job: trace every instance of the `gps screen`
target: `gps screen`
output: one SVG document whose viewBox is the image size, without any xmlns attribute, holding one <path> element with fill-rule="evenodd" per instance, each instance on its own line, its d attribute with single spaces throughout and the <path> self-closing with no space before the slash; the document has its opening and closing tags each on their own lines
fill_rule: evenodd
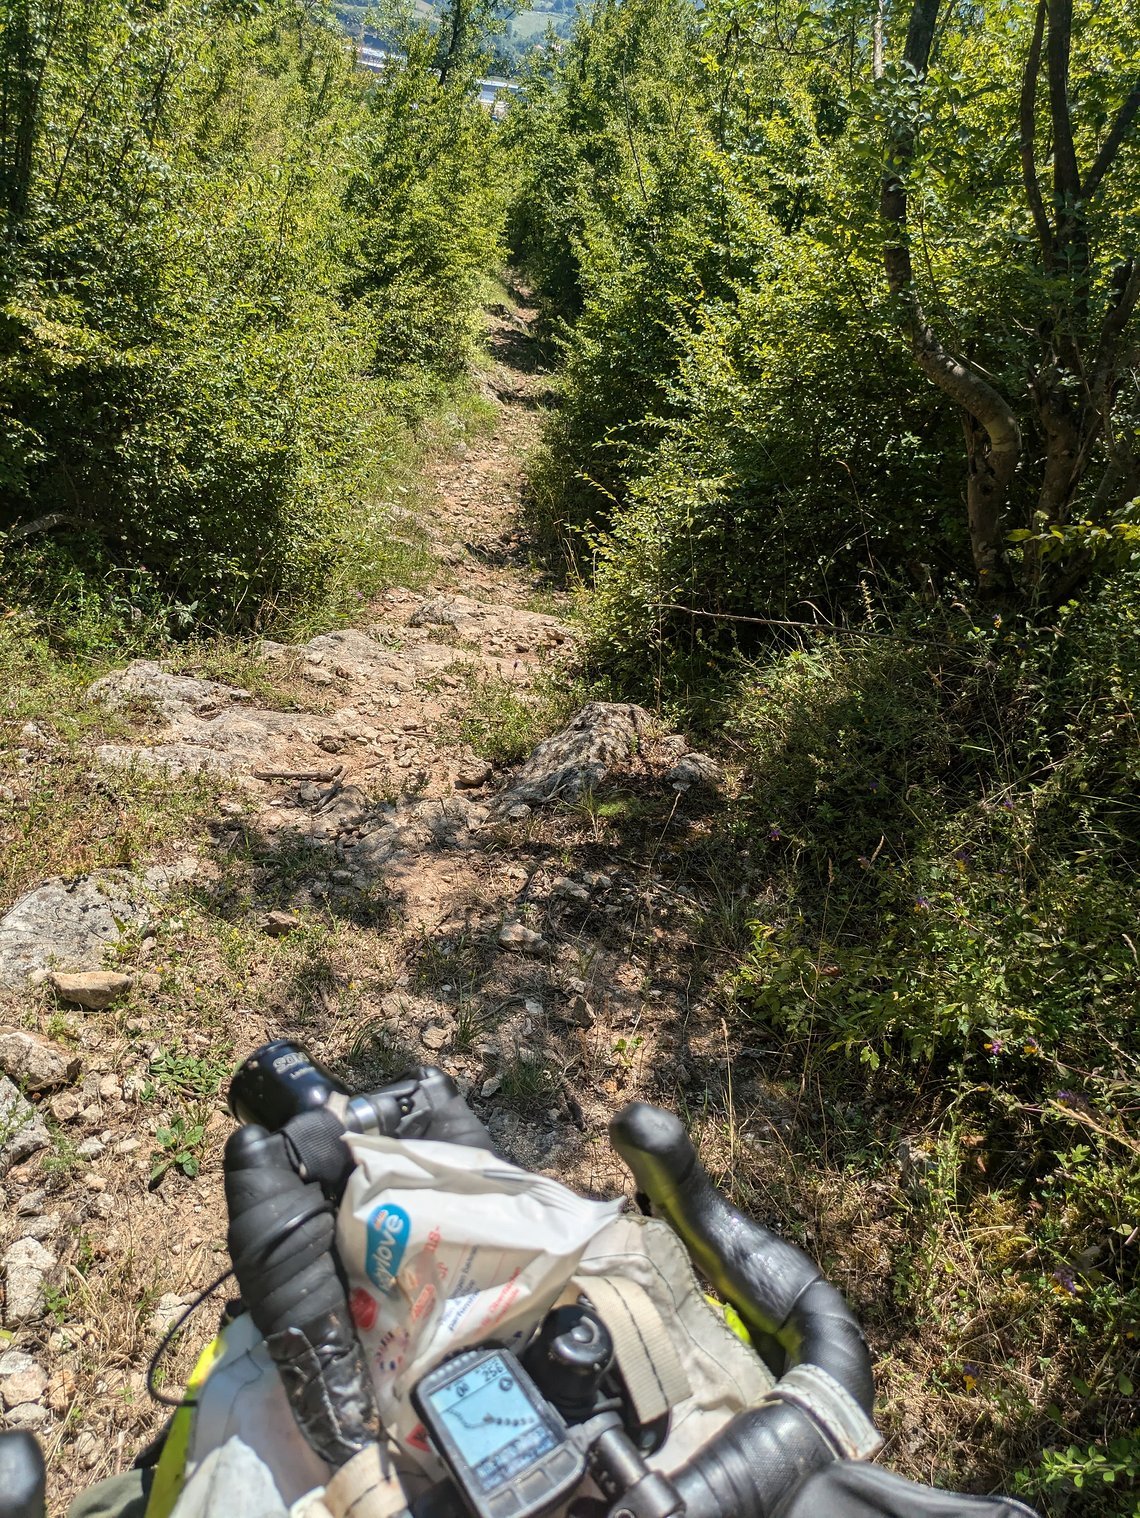
<svg viewBox="0 0 1140 1518">
<path fill-rule="evenodd" d="M 559 1443 L 549 1425 L 541 1417 L 501 1357 L 495 1354 L 432 1392 L 427 1400 L 485 1492 L 492 1492 L 516 1476 Z"/>
</svg>

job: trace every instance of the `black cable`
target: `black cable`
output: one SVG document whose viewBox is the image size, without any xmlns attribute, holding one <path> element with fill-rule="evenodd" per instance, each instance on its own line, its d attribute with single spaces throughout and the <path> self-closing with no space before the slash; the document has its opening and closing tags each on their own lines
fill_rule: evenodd
<svg viewBox="0 0 1140 1518">
<path fill-rule="evenodd" d="M 188 1320 L 208 1298 L 212 1296 L 224 1282 L 235 1274 L 231 1265 L 199 1294 L 195 1299 L 180 1315 L 168 1330 L 151 1357 L 147 1369 L 146 1388 L 152 1400 L 167 1407 L 196 1406 L 196 1399 L 186 1399 L 182 1396 L 172 1398 L 164 1394 L 155 1384 L 154 1378 L 160 1362 L 174 1338 Z"/>
</svg>

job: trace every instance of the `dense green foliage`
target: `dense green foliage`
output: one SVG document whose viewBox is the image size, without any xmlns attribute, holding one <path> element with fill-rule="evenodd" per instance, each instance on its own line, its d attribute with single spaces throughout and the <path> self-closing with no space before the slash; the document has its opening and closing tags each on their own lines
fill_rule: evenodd
<svg viewBox="0 0 1140 1518">
<path fill-rule="evenodd" d="M 3 562 L 10 593 L 42 602 L 98 592 L 135 608 L 170 607 L 183 624 L 240 625 L 320 592 L 351 539 L 362 579 L 384 568 L 384 534 L 365 520 L 377 484 L 407 428 L 464 369 L 472 349 L 478 278 L 494 262 L 498 221 L 491 127 L 459 76 L 443 90 L 422 47 L 379 85 L 356 73 L 350 49 L 328 23 L 292 5 L 135 4 L 130 0 L 12 0 L 0 40 L 0 197 L 5 218 L 0 280 L 0 522 L 10 533 Z"/>
<path fill-rule="evenodd" d="M 1139 1316 L 1140 1110 L 1135 988 L 1140 977 L 1140 121 L 1133 109 L 1138 38 L 1136 8 L 1077 0 L 1066 94 L 1031 67 L 1036 23 L 1053 67 L 1063 55 L 1067 6 L 1012 1 L 941 7 L 928 74 L 902 58 L 909 20 L 940 12 L 934 0 L 878 10 L 885 25 L 885 60 L 875 67 L 875 6 L 828 3 L 782 8 L 654 0 L 599 4 L 508 125 L 524 158 L 512 218 L 519 256 L 544 297 L 566 355 L 560 402 L 532 477 L 532 519 L 571 572 L 592 585 L 593 651 L 608 679 L 692 723 L 728 732 L 740 764 L 740 792 L 722 819 L 747 909 L 732 908 L 736 964 L 721 987 L 742 1041 L 800 1069 L 825 1114 L 865 1108 L 843 1150 L 834 1134 L 809 1151 L 811 1165 L 836 1164 L 853 1186 L 880 1187 L 900 1132 L 917 1125 L 925 1179 L 892 1274 L 894 1295 L 869 1313 L 884 1342 L 924 1370 L 897 1396 L 917 1474 L 1007 1486 L 1015 1478 L 1051 1512 L 1133 1513 L 1136 1459 L 1131 1413 Z M 978 473 L 990 468 L 1009 412 L 1016 467 L 998 494 L 998 571 L 989 573 L 977 522 Z M 955 358 L 967 378 L 955 395 L 930 378 L 932 351 Z M 1067 120 L 1087 194 L 1065 189 Z M 903 184 L 908 229 L 901 238 L 883 185 Z M 1042 217 L 1036 215 L 1024 160 L 1033 157 Z M 891 286 L 905 248 L 913 277 Z M 903 1404 L 919 1396 L 918 1435 Z"/>
<path fill-rule="evenodd" d="M 1060 518 L 1037 521 L 1048 444 L 1037 398 L 1055 379 L 1052 352 L 1062 341 L 1037 335 L 1079 298 L 1087 308 L 1082 352 L 1091 367 L 1095 336 L 1117 297 L 1120 262 L 1131 256 L 1140 186 L 1140 154 L 1126 141 L 1087 216 L 1093 273 L 1082 282 L 1043 268 L 1018 172 L 1018 91 L 1033 9 L 1012 3 L 947 18 L 930 78 L 919 98 L 897 66 L 872 86 L 868 11 L 831 3 L 801 14 L 786 37 L 777 11 L 660 2 L 599 6 L 555 71 L 531 83 L 531 109 L 513 123 L 528 155 L 529 176 L 516 213 L 516 243 L 557 315 L 573 321 L 561 412 L 535 496 L 538 525 L 597 556 L 616 646 L 642 647 L 663 603 L 781 615 L 806 596 L 837 610 L 858 604 L 862 578 L 907 579 L 928 562 L 937 580 L 970 570 L 960 412 L 916 370 L 902 313 L 885 280 L 879 203 L 885 136 L 899 113 L 927 123 L 909 182 L 919 292 L 958 352 L 1012 395 L 1024 443 L 1005 529 L 1039 530 L 1070 555 L 1086 542 L 1089 518 L 1136 550 L 1126 503 L 1139 488 L 1134 446 L 1140 419 L 1134 385 L 1121 376 L 1108 412 L 1080 435 L 1089 468 L 1075 477 Z M 1080 158 L 1087 163 L 1132 81 L 1126 63 L 1140 43 L 1132 8 L 1115 3 L 1075 33 L 1073 64 Z M 889 35 L 906 29 L 902 12 L 889 16 Z M 1099 493 L 1116 459 L 1128 466 Z M 985 86 L 971 84 L 985 57 Z"/>
</svg>

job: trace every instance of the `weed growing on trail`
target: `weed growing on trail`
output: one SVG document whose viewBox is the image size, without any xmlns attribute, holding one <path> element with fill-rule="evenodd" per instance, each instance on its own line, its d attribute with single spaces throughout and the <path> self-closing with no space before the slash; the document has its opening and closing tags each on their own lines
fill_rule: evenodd
<svg viewBox="0 0 1140 1518">
<path fill-rule="evenodd" d="M 557 1071 L 538 1055 L 518 1053 L 502 1066 L 500 1094 L 506 1104 L 522 1117 L 536 1117 L 556 1102 L 559 1094 Z"/>
<path fill-rule="evenodd" d="M 524 760 L 539 742 L 566 722 L 584 701 L 583 689 L 549 672 L 539 672 L 525 693 L 500 675 L 484 675 L 471 666 L 460 664 L 453 671 L 466 679 L 464 696 L 451 713 L 454 725 L 447 738 L 455 734 L 461 742 L 497 765 L 508 767 Z"/>
<path fill-rule="evenodd" d="M 156 1130 L 157 1149 L 152 1153 L 149 1182 L 152 1188 L 158 1185 L 169 1170 L 176 1169 L 188 1178 L 196 1177 L 200 1168 L 198 1152 L 205 1136 L 205 1123 L 179 1115 L 166 1125 L 160 1125 Z"/>
<path fill-rule="evenodd" d="M 166 1093 L 179 1098 L 209 1101 L 216 1098 L 223 1082 L 231 1074 L 231 1061 L 211 1053 L 199 1055 L 172 1047 L 160 1050 L 151 1057 L 149 1065 L 150 1079 L 140 1093 L 143 1100 L 153 1101 Z"/>
</svg>

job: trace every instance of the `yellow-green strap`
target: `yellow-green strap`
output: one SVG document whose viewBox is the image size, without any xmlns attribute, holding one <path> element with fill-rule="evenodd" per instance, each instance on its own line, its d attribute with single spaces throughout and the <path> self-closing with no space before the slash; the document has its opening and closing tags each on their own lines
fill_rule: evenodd
<svg viewBox="0 0 1140 1518">
<path fill-rule="evenodd" d="M 223 1352 L 224 1344 L 220 1334 L 208 1344 L 199 1356 L 186 1388 L 185 1399 L 173 1416 L 159 1459 L 145 1512 L 145 1518 L 168 1518 L 182 1490 L 186 1473 L 186 1465 L 194 1423 L 196 1394 L 204 1383 L 210 1371 Z"/>
</svg>

